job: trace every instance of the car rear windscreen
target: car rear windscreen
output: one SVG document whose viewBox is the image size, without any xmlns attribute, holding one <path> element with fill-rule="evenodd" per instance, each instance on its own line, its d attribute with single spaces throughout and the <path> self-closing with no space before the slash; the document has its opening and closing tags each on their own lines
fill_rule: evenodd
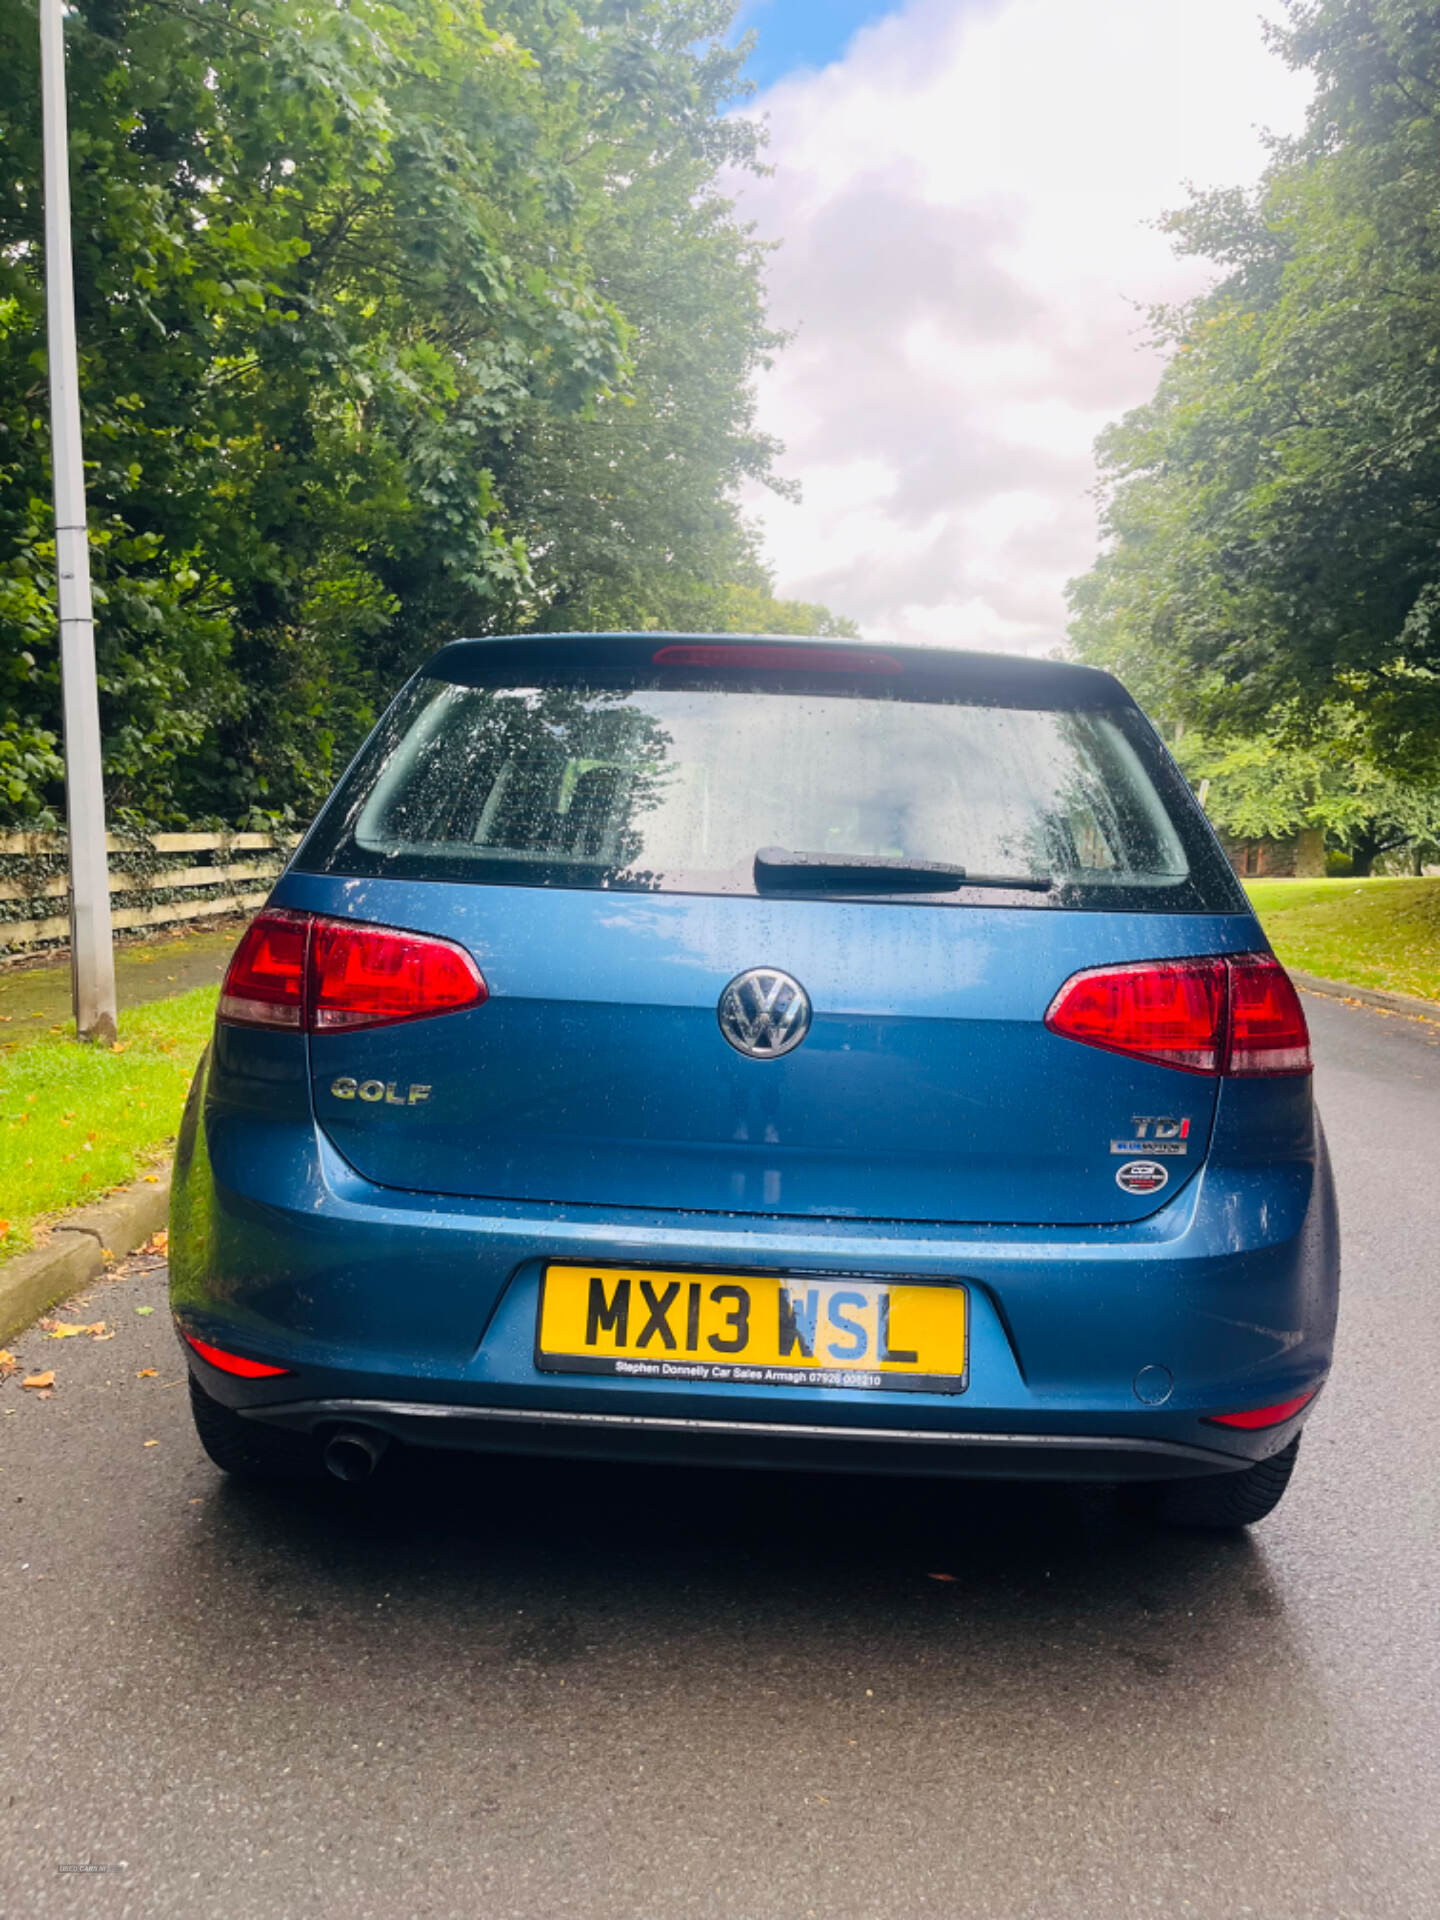
<svg viewBox="0 0 1440 1920">
<path fill-rule="evenodd" d="M 718 894 L 797 893 L 928 902 L 1231 912 L 1241 905 L 1235 883 L 1174 767 L 1134 706 L 1031 705 L 965 697 L 932 679 L 923 687 L 771 672 L 597 673 L 581 653 L 571 671 L 452 679 L 421 676 L 399 697 L 300 855 L 300 868 L 355 875 L 554 887 Z"/>
</svg>

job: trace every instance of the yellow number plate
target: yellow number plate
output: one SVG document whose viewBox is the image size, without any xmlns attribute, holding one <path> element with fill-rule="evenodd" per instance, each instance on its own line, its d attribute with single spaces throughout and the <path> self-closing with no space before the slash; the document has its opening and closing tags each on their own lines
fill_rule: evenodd
<svg viewBox="0 0 1440 1920">
<path fill-rule="evenodd" d="M 844 1388 L 960 1393 L 967 1385 L 968 1295 L 964 1285 L 604 1268 L 552 1263 L 543 1275 L 536 1344 L 536 1363 L 541 1369 L 675 1380 L 716 1380 L 749 1386 L 809 1385 Z"/>
</svg>

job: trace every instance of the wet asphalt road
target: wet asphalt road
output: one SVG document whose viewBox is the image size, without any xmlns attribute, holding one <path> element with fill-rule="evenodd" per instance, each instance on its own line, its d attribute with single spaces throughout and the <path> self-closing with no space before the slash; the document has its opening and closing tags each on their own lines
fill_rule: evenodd
<svg viewBox="0 0 1440 1920">
<path fill-rule="evenodd" d="M 1440 1029 L 1311 998 L 1321 1093 L 1341 1185 L 1347 1269 L 1338 1366 L 1281 1511 L 1249 1538 L 1147 1534 L 1100 1492 L 460 1462 L 401 1475 L 376 1497 L 251 1491 L 220 1480 L 193 1440 L 158 1269 L 95 1287 L 83 1315 L 119 1329 L 115 1340 L 13 1341 L 22 1361 L 56 1366 L 54 1397 L 0 1387 L 0 1914 L 443 1917 L 791 1920 L 1109 1920 L 1116 1915 L 1433 1917 L 1440 1902 Z"/>
<path fill-rule="evenodd" d="M 179 994 L 193 987 L 217 984 L 236 945 L 245 916 L 228 916 L 197 931 L 192 927 L 155 931 L 143 939 L 122 940 L 117 946 L 115 957 L 117 1000 L 121 1012 Z M 0 966 L 0 1024 L 6 1029 L 0 1051 L 63 1028 L 72 1018 L 70 965 L 68 953 L 38 957 L 33 962 Z"/>
</svg>

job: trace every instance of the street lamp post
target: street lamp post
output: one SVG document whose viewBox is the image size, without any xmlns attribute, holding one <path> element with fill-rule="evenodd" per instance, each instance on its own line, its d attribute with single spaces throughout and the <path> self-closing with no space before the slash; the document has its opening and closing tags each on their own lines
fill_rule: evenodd
<svg viewBox="0 0 1440 1920">
<path fill-rule="evenodd" d="M 116 1004 L 99 719 L 82 450 L 71 240 L 63 0 L 39 0 L 41 55 L 47 303 L 53 474 L 71 908 L 72 990 L 78 1038 L 112 1043 L 116 1035 Z"/>
</svg>

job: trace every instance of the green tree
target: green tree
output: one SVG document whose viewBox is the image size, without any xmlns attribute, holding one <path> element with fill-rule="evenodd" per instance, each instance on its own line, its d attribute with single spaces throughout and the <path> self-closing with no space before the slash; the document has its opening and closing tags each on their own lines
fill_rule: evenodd
<svg viewBox="0 0 1440 1920">
<path fill-rule="evenodd" d="M 1186 732 L 1176 744 L 1177 755 L 1191 782 L 1204 793 L 1206 809 L 1215 826 L 1236 839 L 1281 838 L 1307 830 L 1320 831 L 1328 844 L 1350 854 L 1355 872 L 1366 875 L 1380 856 L 1406 851 L 1416 869 L 1440 849 L 1440 787 L 1399 780 L 1375 765 L 1366 752 L 1362 730 L 1353 715 L 1343 710 L 1327 714 L 1328 732 L 1311 726 L 1307 743 L 1296 744 L 1294 727 L 1281 726 L 1261 735 L 1216 741 Z"/>
<path fill-rule="evenodd" d="M 736 506 L 741 482 L 773 483 L 775 448 L 754 430 L 748 383 L 777 341 L 764 316 L 760 251 L 716 188 L 721 169 L 757 165 L 757 130 L 725 111 L 740 89 L 741 54 L 723 44 L 734 0 L 343 0 L 81 0 L 68 23 L 78 308 L 107 776 L 112 803 L 164 821 L 310 811 L 400 675 L 455 633 L 595 624 L 659 624 L 678 601 L 724 608 L 736 582 L 766 588 Z M 0 809 L 32 818 L 58 798 L 58 716 L 45 382 L 36 26 L 32 0 L 0 0 L 0 51 L 9 79 L 0 116 L 0 707 Z"/>
<path fill-rule="evenodd" d="M 1304 137 L 1279 149 L 1257 193 L 1202 194 L 1169 221 L 1181 249 L 1219 262 L 1220 282 L 1191 306 L 1155 315 L 1156 333 L 1172 354 L 1155 395 L 1099 441 L 1107 548 L 1092 573 L 1072 586 L 1073 642 L 1082 657 L 1114 666 L 1155 703 L 1225 733 L 1261 734 L 1285 714 L 1292 739 L 1304 740 L 1322 709 L 1346 708 L 1359 721 L 1376 764 L 1416 779 L 1440 770 L 1440 143 L 1440 11 L 1412 0 L 1291 0 L 1289 28 L 1275 37 L 1284 58 L 1313 72 L 1318 86 Z"/>
</svg>

